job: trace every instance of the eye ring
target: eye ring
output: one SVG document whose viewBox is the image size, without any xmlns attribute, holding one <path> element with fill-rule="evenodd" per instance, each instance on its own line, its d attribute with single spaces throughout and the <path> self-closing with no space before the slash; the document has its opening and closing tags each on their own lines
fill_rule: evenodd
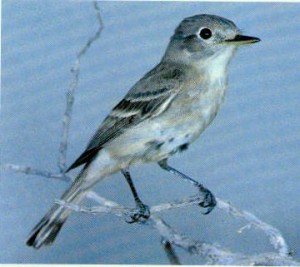
<svg viewBox="0 0 300 267">
<path fill-rule="evenodd" d="M 212 31 L 208 28 L 204 28 L 200 30 L 199 35 L 201 38 L 205 40 L 209 39 L 212 35 Z"/>
</svg>

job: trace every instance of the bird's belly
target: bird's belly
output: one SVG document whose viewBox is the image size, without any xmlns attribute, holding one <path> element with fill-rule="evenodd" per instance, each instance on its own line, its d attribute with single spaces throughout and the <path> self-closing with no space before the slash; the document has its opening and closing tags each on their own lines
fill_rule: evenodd
<svg viewBox="0 0 300 267">
<path fill-rule="evenodd" d="M 205 114 L 201 116 L 196 116 L 199 114 L 190 114 L 186 116 L 188 118 L 176 117 L 176 122 L 174 125 L 164 128 L 160 137 L 155 139 L 155 143 L 157 143 L 158 151 L 155 151 L 154 154 L 160 152 L 156 155 L 160 158 L 165 158 L 166 156 L 170 156 L 178 152 L 181 152 L 187 149 L 189 145 L 195 141 L 200 135 L 211 121 L 212 121 L 212 117 L 211 113 L 209 114 Z M 152 157 L 151 153 L 148 155 Z"/>
<path fill-rule="evenodd" d="M 148 161 L 158 161 L 162 159 L 167 158 L 179 152 L 186 150 L 190 144 L 194 142 L 211 122 L 217 113 L 218 107 L 216 106 L 210 106 L 208 107 L 202 107 L 197 110 L 192 110 L 172 115 L 168 119 L 164 119 L 153 121 L 152 129 L 156 129 L 152 133 L 152 138 L 145 145 L 147 148 L 144 155 Z"/>
</svg>

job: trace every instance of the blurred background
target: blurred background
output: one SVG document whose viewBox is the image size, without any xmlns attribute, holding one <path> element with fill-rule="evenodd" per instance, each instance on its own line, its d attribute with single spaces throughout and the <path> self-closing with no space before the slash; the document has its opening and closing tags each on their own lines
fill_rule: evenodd
<svg viewBox="0 0 300 267">
<path fill-rule="evenodd" d="M 89 139 L 105 116 L 139 78 L 158 63 L 176 26 L 185 17 L 201 13 L 216 14 L 232 20 L 242 29 L 244 34 L 260 37 L 262 41 L 254 45 L 242 47 L 229 66 L 229 88 L 225 102 L 214 122 L 188 151 L 169 161 L 183 172 L 200 181 L 220 198 L 228 200 L 238 207 L 249 211 L 280 230 L 291 248 L 295 251 L 294 258 L 300 260 L 300 211 L 299 200 L 300 178 L 299 138 L 300 62 L 300 4 L 293 3 L 133 2 L 100 2 L 99 6 L 105 27 L 99 40 L 93 44 L 81 63 L 79 88 L 76 93 L 69 143 L 68 165 L 72 163 L 83 150 Z M 69 85 L 71 77 L 70 68 L 74 62 L 76 54 L 86 41 L 97 29 L 96 13 L 91 2 L 59 1 L 11 1 L 2 1 L 2 56 L 1 163 L 13 163 L 57 172 L 58 150 L 65 104 L 65 92 Z M 112 215 L 93 216 L 85 214 L 73 214 L 65 225 L 53 246 L 36 251 L 25 246 L 26 237 L 32 228 L 67 187 L 65 182 L 1 170 L 0 197 L 0 263 L 81 263 L 168 264 L 168 260 L 160 246 L 160 238 L 156 232 L 136 224 L 129 225 Z M 218 209 L 204 217 L 196 206 L 188 208 L 166 212 L 161 216 L 179 231 L 204 242 L 218 244 L 233 251 L 249 254 L 273 251 L 265 235 L 255 229 L 245 230 L 241 235 L 236 231 L 246 223 L 236 220 Z M 196 193 L 192 186 L 164 172 L 155 164 L 134 167 L 131 172 L 141 198 L 149 205 L 167 202 Z M 124 205 L 135 206 L 125 179 L 120 174 L 116 174 L 96 186 L 95 190 L 101 195 Z M 202 264 L 201 259 L 176 249 L 183 264 Z"/>
</svg>

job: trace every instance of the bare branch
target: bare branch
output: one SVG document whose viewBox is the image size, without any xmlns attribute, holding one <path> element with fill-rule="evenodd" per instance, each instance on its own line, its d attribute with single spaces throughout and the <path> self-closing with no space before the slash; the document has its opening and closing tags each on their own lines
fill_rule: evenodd
<svg viewBox="0 0 300 267">
<path fill-rule="evenodd" d="M 207 259 L 209 263 L 216 264 L 242 264 L 251 265 L 259 263 L 263 265 L 299 265 L 288 256 L 288 248 L 284 239 L 278 230 L 262 221 L 252 214 L 238 209 L 231 204 L 218 198 L 218 207 L 233 216 L 242 218 L 250 222 L 245 226 L 253 225 L 264 232 L 270 238 L 270 242 L 278 252 L 278 254 L 268 253 L 247 257 L 243 255 L 237 254 L 222 250 L 216 246 L 201 243 L 178 234 L 169 226 L 159 218 L 154 216 L 153 214 L 177 208 L 181 208 L 192 205 L 198 205 L 200 198 L 198 195 L 168 203 L 163 203 L 150 208 L 152 214 L 151 219 L 154 223 L 151 224 L 161 235 L 165 240 L 190 252 L 196 254 L 203 256 Z M 103 198 L 91 190 L 86 196 L 98 203 L 102 206 L 88 207 L 84 207 L 64 202 L 60 200 L 56 201 L 59 204 L 69 208 L 75 211 L 94 214 L 101 213 L 108 213 L 113 214 L 119 217 L 127 218 L 135 210 L 132 208 L 128 208 L 110 200 Z M 69 182 L 72 178 L 61 174 L 57 174 L 47 171 L 41 170 L 26 166 L 22 166 L 11 164 L 1 164 L 0 168 L 32 175 L 37 175 Z M 175 262 L 175 257 L 169 261 L 175 264 L 180 264 Z M 172 254 L 168 254 L 169 259 Z"/>
<path fill-rule="evenodd" d="M 228 202 L 217 198 L 217 207 L 229 214 L 230 214 L 237 218 L 242 218 L 250 223 L 246 226 L 252 225 L 263 231 L 269 238 L 270 242 L 273 246 L 275 250 L 277 250 L 279 254 L 283 256 L 287 256 L 289 252 L 288 247 L 284 239 L 279 230 L 257 218 L 257 217 L 249 212 L 238 209 Z M 185 199 L 167 203 L 163 203 L 152 207 L 150 209 L 151 214 L 153 214 L 168 210 L 194 205 L 198 205 L 202 198 L 197 195 L 195 195 Z M 87 208 L 81 207 L 81 212 L 94 213 L 103 213 L 104 211 L 102 206 L 95 207 Z M 106 205 L 106 201 L 103 197 L 99 204 Z M 123 208 L 123 212 L 128 212 L 133 210 Z M 95 193 L 92 194 L 94 195 L 90 195 L 90 198 L 94 199 Z M 116 203 L 114 207 L 118 206 Z M 118 207 L 118 213 L 120 211 Z M 114 213 L 114 211 L 111 212 Z"/>
<path fill-rule="evenodd" d="M 72 178 L 68 176 L 61 173 L 53 173 L 48 171 L 36 169 L 32 167 L 27 166 L 23 166 L 12 164 L 0 164 L 0 168 L 3 169 L 14 171 L 19 173 L 23 173 L 31 175 L 35 175 L 42 176 L 48 178 L 56 179 L 68 182 L 72 180 Z"/>
<path fill-rule="evenodd" d="M 55 203 L 70 209 L 76 212 L 79 212 L 93 214 L 106 213 L 113 214 L 119 217 L 125 217 L 126 213 L 133 211 L 133 209 L 127 208 L 124 207 L 120 205 L 112 207 L 110 206 L 104 206 L 106 205 L 95 207 L 87 207 L 81 206 L 68 202 L 66 202 L 62 200 L 55 200 Z"/>
<path fill-rule="evenodd" d="M 94 1 L 93 4 L 97 16 L 98 28 L 96 32 L 86 43 L 82 48 L 77 55 L 73 66 L 71 69 L 72 75 L 72 79 L 66 93 L 66 107 L 65 112 L 63 118 L 63 124 L 61 138 L 60 147 L 59 145 L 58 165 L 60 173 L 64 173 L 66 169 L 66 160 L 68 141 L 69 131 L 71 120 L 72 111 L 74 100 L 74 94 L 76 89 L 78 85 L 80 69 L 80 63 L 81 57 L 85 55 L 85 54 L 92 44 L 94 42 L 99 38 L 104 27 L 103 24 L 99 8 L 96 1 Z"/>
<path fill-rule="evenodd" d="M 191 239 L 184 235 L 180 234 L 177 232 L 160 218 L 156 216 L 152 216 L 151 219 L 153 223 L 153 227 L 157 230 L 162 237 L 167 240 L 172 244 L 181 248 L 192 254 L 198 254 L 206 259 L 207 263 L 212 264 L 230 264 L 230 260 L 234 257 L 236 259 L 241 257 L 230 252 L 221 250 L 219 247 L 207 244 Z"/>
<path fill-rule="evenodd" d="M 173 229 L 168 225 L 160 218 L 156 216 L 151 216 L 151 221 L 155 223 L 153 226 L 160 234 L 163 238 L 167 239 L 170 243 L 183 249 L 192 254 L 196 254 L 201 256 L 205 259 L 207 264 L 230 265 L 286 265 L 290 266 L 293 265 L 298 266 L 299 262 L 293 261 L 290 257 L 284 256 L 274 253 L 265 253 L 253 256 L 249 256 L 237 253 L 233 253 L 227 250 L 222 250 L 219 246 L 208 244 L 191 239 L 184 235 L 180 234 Z"/>
<path fill-rule="evenodd" d="M 166 242 L 168 242 L 183 249 L 192 254 L 199 255 L 205 259 L 208 264 L 235 265 L 299 265 L 299 263 L 292 260 L 289 256 L 273 253 L 266 253 L 250 256 L 237 253 L 233 253 L 216 245 L 209 244 L 192 239 L 175 231 L 173 228 L 156 215 L 152 215 L 148 221 L 141 223 L 141 225 L 150 226 L 156 230 Z M 117 203 L 99 196 L 94 192 L 88 193 L 88 198 L 92 199 L 101 204 L 101 206 L 89 208 L 61 201 L 57 201 L 55 202 L 74 211 L 94 214 L 101 213 L 109 213 L 126 219 L 130 213 L 134 210 L 123 206 Z M 229 213 L 236 217 L 237 213 L 241 214 L 245 213 L 237 209 L 228 203 L 224 202 L 227 205 L 222 205 L 221 208 L 231 206 Z M 176 255 L 174 254 L 170 260 L 171 264 L 175 262 Z M 182 207 L 184 201 L 176 201 L 179 205 L 176 207 Z M 156 213 L 163 210 L 167 210 L 166 208 L 161 210 L 157 207 L 150 210 L 156 210 Z M 176 204 L 171 203 L 170 208 L 175 208 Z M 230 211 L 236 211 L 235 215 Z M 166 207 L 166 204 L 162 204 L 163 207 Z M 223 210 L 228 212 L 228 208 Z M 190 205 L 191 201 L 186 204 Z M 169 249 L 167 252 L 172 253 Z M 172 256 L 169 254 L 168 258 Z M 243 215 L 238 217 L 244 217 Z"/>
<path fill-rule="evenodd" d="M 264 232 L 269 238 L 271 245 L 273 245 L 274 249 L 278 251 L 278 253 L 282 256 L 286 256 L 289 254 L 289 250 L 287 245 L 284 239 L 279 230 L 257 218 L 256 216 L 249 212 L 240 210 L 236 208 L 232 205 L 231 204 L 220 199 L 217 199 L 218 205 L 219 208 L 234 216 L 235 217 L 239 217 L 244 219 L 248 221 L 248 222 Z"/>
</svg>

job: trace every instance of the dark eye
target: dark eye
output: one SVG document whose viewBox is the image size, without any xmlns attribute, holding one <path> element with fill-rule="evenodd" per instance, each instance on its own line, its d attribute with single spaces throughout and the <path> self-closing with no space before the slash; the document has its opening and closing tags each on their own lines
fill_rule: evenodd
<svg viewBox="0 0 300 267">
<path fill-rule="evenodd" d="M 212 34 L 211 30 L 207 28 L 203 28 L 200 32 L 199 34 L 202 39 L 209 39 L 212 35 Z"/>
</svg>

